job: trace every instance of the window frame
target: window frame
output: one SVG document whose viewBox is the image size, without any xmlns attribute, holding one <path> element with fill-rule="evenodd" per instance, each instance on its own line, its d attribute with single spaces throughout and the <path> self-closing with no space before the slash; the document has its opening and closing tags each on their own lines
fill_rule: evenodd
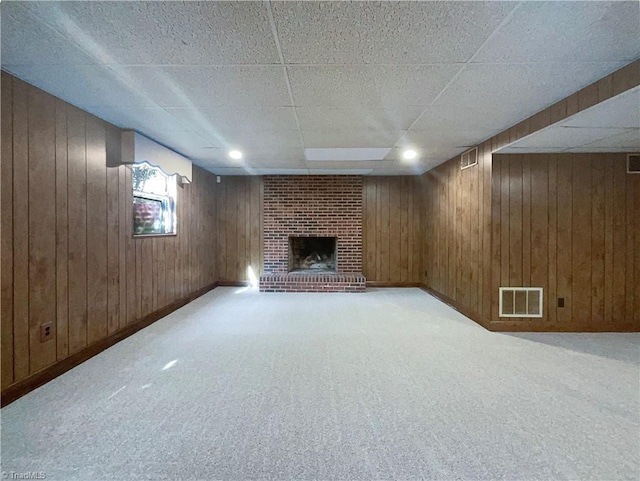
<svg viewBox="0 0 640 481">
<path fill-rule="evenodd" d="M 149 192 L 133 190 L 133 180 L 131 185 L 132 193 L 132 216 L 131 220 L 133 238 L 168 237 L 178 235 L 177 195 L 178 180 L 176 174 L 170 175 L 166 174 L 163 169 L 150 163 L 145 161 L 131 165 L 133 177 L 133 170 L 137 167 L 143 167 L 153 169 L 160 175 L 164 176 L 168 186 L 170 182 L 175 182 L 175 196 L 172 196 L 168 188 L 166 195 Z M 170 210 L 168 214 L 172 219 L 172 232 L 136 233 L 136 229 L 135 208 L 136 198 L 151 201 L 158 201 L 162 203 L 163 216 L 167 215 L 166 210 Z"/>
</svg>

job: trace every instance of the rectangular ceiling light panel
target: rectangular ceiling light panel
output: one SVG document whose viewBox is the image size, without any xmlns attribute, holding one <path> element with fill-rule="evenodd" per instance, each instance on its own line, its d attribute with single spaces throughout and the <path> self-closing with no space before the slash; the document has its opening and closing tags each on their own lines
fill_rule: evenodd
<svg viewBox="0 0 640 481">
<path fill-rule="evenodd" d="M 392 148 L 305 148 L 305 156 L 307 161 L 376 161 L 383 160 Z"/>
</svg>

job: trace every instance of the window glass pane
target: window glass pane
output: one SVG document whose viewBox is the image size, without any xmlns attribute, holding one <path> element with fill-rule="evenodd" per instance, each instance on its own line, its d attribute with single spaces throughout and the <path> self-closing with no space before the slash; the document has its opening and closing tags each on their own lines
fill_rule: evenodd
<svg viewBox="0 0 640 481">
<path fill-rule="evenodd" d="M 502 292 L 503 310 L 503 314 L 514 314 L 513 307 L 514 301 L 513 297 L 514 295 L 513 291 L 504 291 Z"/>
<path fill-rule="evenodd" d="M 532 315 L 536 315 L 540 314 L 540 291 L 528 291 L 528 314 Z"/>
<path fill-rule="evenodd" d="M 526 307 L 527 295 L 526 291 L 519 290 L 515 292 L 515 314 L 526 314 L 527 311 Z"/>
<path fill-rule="evenodd" d="M 176 176 L 167 176 L 162 170 L 145 163 L 132 165 L 133 203 L 133 229 L 134 235 L 176 234 L 175 202 L 177 196 L 176 187 Z"/>
</svg>

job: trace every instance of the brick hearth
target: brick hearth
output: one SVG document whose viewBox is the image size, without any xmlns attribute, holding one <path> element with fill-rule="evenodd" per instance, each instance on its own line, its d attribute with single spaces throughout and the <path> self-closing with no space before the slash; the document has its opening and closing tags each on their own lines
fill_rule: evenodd
<svg viewBox="0 0 640 481">
<path fill-rule="evenodd" d="M 365 279 L 362 273 L 362 178 L 358 176 L 264 176 L 264 275 L 260 277 L 260 290 L 283 292 L 356 292 L 365 290 Z M 289 236 L 337 237 L 337 257 L 336 274 L 297 274 L 288 272 Z"/>
</svg>

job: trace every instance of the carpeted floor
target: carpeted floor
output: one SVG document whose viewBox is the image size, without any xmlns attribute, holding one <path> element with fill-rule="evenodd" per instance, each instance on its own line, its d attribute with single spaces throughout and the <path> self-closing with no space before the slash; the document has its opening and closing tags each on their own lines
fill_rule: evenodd
<svg viewBox="0 0 640 481">
<path fill-rule="evenodd" d="M 640 475 L 640 335 L 634 334 L 500 334 L 488 332 L 418 289 L 372 289 L 363 294 L 263 294 L 240 288 L 219 288 L 3 409 L 2 413 L 2 470 L 7 473 L 43 472 L 48 480 L 227 480 L 272 479 L 321 480 L 506 479 L 637 480 Z"/>
</svg>

